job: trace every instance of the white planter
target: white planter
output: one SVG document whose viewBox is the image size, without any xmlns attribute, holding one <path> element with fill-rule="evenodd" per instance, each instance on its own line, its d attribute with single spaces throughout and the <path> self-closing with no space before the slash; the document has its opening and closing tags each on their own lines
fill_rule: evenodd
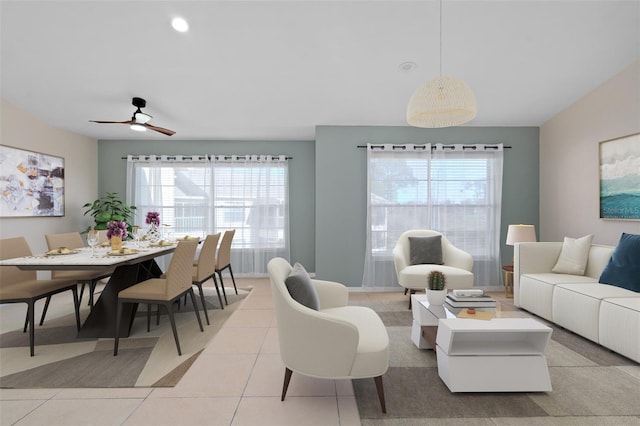
<svg viewBox="0 0 640 426">
<path fill-rule="evenodd" d="M 444 304 L 446 299 L 447 291 L 445 290 L 433 290 L 427 289 L 426 292 L 427 295 L 427 299 L 430 305 L 434 305 L 439 306 Z"/>
</svg>

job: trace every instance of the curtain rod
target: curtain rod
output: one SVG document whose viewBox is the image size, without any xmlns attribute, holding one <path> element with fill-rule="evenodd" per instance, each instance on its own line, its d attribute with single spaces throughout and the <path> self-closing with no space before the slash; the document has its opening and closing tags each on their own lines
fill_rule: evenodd
<svg viewBox="0 0 640 426">
<path fill-rule="evenodd" d="M 187 156 L 181 155 L 182 158 L 187 159 L 200 159 L 198 160 L 206 159 L 210 160 L 213 155 L 201 155 Z M 132 159 L 136 160 L 143 159 L 150 159 L 150 156 L 132 156 Z M 167 156 L 166 158 L 171 160 L 171 159 L 175 160 L 178 156 Z M 244 159 L 249 155 L 239 155 L 236 157 Z M 234 157 L 230 155 L 224 155 L 225 159 L 230 159 Z M 280 157 L 278 155 L 266 155 L 274 158 Z M 289 160 L 293 159 L 293 157 L 287 156 L 284 159 Z M 127 160 L 129 158 L 126 156 L 120 158 L 123 160 Z"/>
<path fill-rule="evenodd" d="M 396 145 L 394 144 L 392 149 L 405 149 L 406 145 L 404 144 L 400 144 Z M 475 150 L 476 149 L 475 145 L 463 145 L 463 149 L 471 149 Z M 485 145 L 485 148 L 494 149 L 498 149 L 498 146 L 494 145 Z M 453 149 L 455 145 L 443 145 L 443 148 L 448 149 Z M 420 145 L 414 144 L 414 147 L 418 148 L 421 147 L 424 149 L 427 147 L 424 144 Z M 386 145 L 371 145 L 372 148 L 382 148 Z M 357 145 L 357 148 L 367 148 L 367 145 Z M 511 149 L 513 146 L 503 146 L 504 149 Z M 431 148 L 432 150 L 436 149 L 436 145 L 432 145 Z"/>
</svg>

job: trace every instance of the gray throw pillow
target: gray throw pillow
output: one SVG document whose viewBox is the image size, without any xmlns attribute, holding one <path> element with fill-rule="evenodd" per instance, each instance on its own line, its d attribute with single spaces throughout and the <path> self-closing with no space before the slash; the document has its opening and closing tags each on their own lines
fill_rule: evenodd
<svg viewBox="0 0 640 426">
<path fill-rule="evenodd" d="M 436 236 L 422 237 L 409 237 L 410 253 L 410 265 L 425 264 L 436 264 L 440 265 L 444 264 L 443 259 L 442 250 L 441 235 Z"/>
<path fill-rule="evenodd" d="M 315 310 L 319 310 L 319 299 L 317 293 L 305 268 L 299 263 L 295 263 L 289 275 L 285 280 L 286 286 L 292 298 L 302 305 Z"/>
</svg>

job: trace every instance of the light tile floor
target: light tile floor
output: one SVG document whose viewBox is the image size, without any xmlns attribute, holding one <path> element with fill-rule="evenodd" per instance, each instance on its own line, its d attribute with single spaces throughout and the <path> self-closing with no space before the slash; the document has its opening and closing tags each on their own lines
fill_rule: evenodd
<svg viewBox="0 0 640 426">
<path fill-rule="evenodd" d="M 0 425 L 150 425 L 339 425 L 344 426 L 361 425 L 351 380 L 321 380 L 294 374 L 285 401 L 281 402 L 280 397 L 284 368 L 279 356 L 278 338 L 268 279 L 243 280 L 243 285 L 247 283 L 254 288 L 174 388 L 65 389 L 0 390 Z M 18 317 L 10 319 L 20 324 L 24 317 L 24 310 L 16 310 Z"/>
</svg>

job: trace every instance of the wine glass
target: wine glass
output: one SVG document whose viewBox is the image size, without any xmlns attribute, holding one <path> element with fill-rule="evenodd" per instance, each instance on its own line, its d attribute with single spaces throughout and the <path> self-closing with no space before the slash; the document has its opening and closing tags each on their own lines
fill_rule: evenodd
<svg viewBox="0 0 640 426">
<path fill-rule="evenodd" d="M 140 227 L 137 226 L 133 228 L 133 234 L 135 242 L 136 248 L 140 248 L 140 242 L 144 234 L 144 230 Z"/>
<path fill-rule="evenodd" d="M 98 244 L 98 235 L 97 231 L 93 230 L 90 230 L 87 235 L 87 242 L 90 247 L 91 247 L 91 256 L 94 257 L 95 246 Z"/>
</svg>

